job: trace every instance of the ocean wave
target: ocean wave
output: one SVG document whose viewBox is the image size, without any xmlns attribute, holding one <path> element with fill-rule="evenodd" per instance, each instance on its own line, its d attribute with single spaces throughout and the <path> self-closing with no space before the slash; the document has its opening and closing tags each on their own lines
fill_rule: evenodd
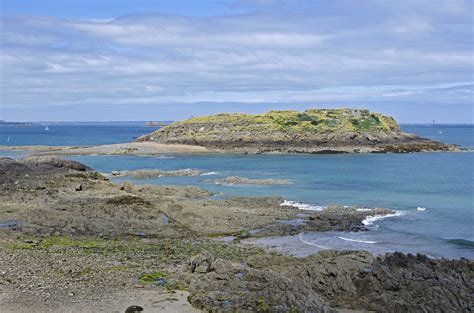
<svg viewBox="0 0 474 313">
<path fill-rule="evenodd" d="M 288 206 L 295 207 L 301 210 L 305 210 L 320 211 L 324 209 L 324 207 L 323 206 L 319 206 L 302 203 L 296 201 L 284 200 L 283 203 L 280 204 L 280 206 Z"/>
<path fill-rule="evenodd" d="M 316 247 L 322 249 L 330 249 L 327 247 L 323 246 L 312 243 L 303 239 L 302 237 L 302 233 L 299 233 L 298 237 L 301 243 L 302 242 L 304 244 Z"/>
<path fill-rule="evenodd" d="M 206 172 L 201 174 L 200 176 L 205 176 L 216 175 L 219 173 L 212 171 L 210 172 Z"/>
<path fill-rule="evenodd" d="M 417 207 L 417 211 L 426 211 L 426 208 L 422 207 Z"/>
<path fill-rule="evenodd" d="M 348 238 L 342 237 L 338 237 L 339 239 L 352 242 L 364 243 L 369 244 L 373 244 L 377 243 L 376 241 L 360 240 Z"/>
<path fill-rule="evenodd" d="M 460 247 L 461 247 L 473 249 L 474 247 L 474 242 L 466 239 L 451 239 L 446 241 L 449 243 Z"/>
<path fill-rule="evenodd" d="M 400 211 L 396 211 L 395 213 L 391 214 L 381 215 L 367 216 L 361 223 L 367 226 L 373 225 L 375 221 L 381 220 L 387 218 L 393 217 L 402 216 L 404 213 Z"/>
</svg>

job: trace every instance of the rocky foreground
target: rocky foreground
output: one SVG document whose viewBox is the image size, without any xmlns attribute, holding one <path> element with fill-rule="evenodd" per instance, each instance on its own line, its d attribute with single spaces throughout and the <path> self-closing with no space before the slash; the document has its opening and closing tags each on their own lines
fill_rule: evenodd
<svg viewBox="0 0 474 313">
<path fill-rule="evenodd" d="M 459 146 L 445 144 L 402 132 L 398 124 L 393 118 L 366 110 L 348 109 L 310 109 L 303 112 L 293 111 L 271 111 L 267 113 L 254 115 L 248 114 L 220 114 L 212 116 L 196 117 L 183 121 L 176 122 L 145 136 L 138 138 L 137 142 L 156 142 L 162 144 L 174 144 L 204 147 L 212 151 L 242 153 L 382 153 L 393 152 L 397 153 L 431 151 L 459 151 Z"/>
<path fill-rule="evenodd" d="M 322 211 L 303 211 L 283 204 L 282 198 L 231 198 L 224 200 L 214 200 L 208 191 L 194 187 L 150 186 L 111 183 L 107 178 L 84 165 L 73 161 L 45 157 L 20 160 L 0 158 L 0 306 L 10 311 L 23 312 L 93 311 L 122 312 L 134 305 L 142 306 L 145 312 L 239 311 L 244 312 L 334 312 L 347 310 L 390 312 L 469 312 L 473 306 L 474 280 L 474 263 L 469 260 L 430 259 L 422 255 L 388 254 L 376 257 L 364 251 L 324 251 L 305 258 L 297 258 L 238 243 L 243 238 L 294 234 L 304 231 L 366 231 L 362 221 L 368 216 L 394 213 L 388 209 L 359 210 L 355 208 L 331 207 Z M 234 240 L 224 241 L 219 239 L 230 236 Z M 298 219 L 299 223 L 283 223 Z"/>
</svg>

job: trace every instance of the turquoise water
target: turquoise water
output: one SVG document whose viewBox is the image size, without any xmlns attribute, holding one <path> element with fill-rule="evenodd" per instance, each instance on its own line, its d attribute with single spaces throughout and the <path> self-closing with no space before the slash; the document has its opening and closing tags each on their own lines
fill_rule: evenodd
<svg viewBox="0 0 474 313">
<path fill-rule="evenodd" d="M 73 158 L 103 172 L 149 168 L 172 170 L 187 168 L 201 169 L 210 175 L 191 177 L 171 177 L 134 181 L 140 183 L 183 185 L 196 185 L 207 189 L 221 196 L 244 195 L 262 196 L 267 195 L 281 195 L 284 199 L 312 205 L 316 207 L 334 204 L 392 208 L 400 212 L 399 216 L 378 220 L 368 226 L 372 231 L 360 233 L 305 233 L 300 236 L 305 242 L 327 248 L 350 249 L 363 249 L 378 253 L 389 251 L 420 252 L 436 257 L 474 257 L 474 152 L 455 153 L 378 154 L 358 155 L 172 155 L 164 157 L 112 156 L 78 156 Z M 474 127 L 435 127 L 405 126 L 403 130 L 449 143 L 456 143 L 469 148 L 474 148 Z M 287 186 L 220 186 L 208 181 L 233 175 L 251 178 L 272 178 L 291 179 L 295 184 Z M 142 127 L 137 127 L 122 137 L 141 135 Z M 129 178 L 121 178 L 116 181 L 133 181 Z M 44 142 L 35 142 L 35 144 L 47 144 Z"/>
</svg>

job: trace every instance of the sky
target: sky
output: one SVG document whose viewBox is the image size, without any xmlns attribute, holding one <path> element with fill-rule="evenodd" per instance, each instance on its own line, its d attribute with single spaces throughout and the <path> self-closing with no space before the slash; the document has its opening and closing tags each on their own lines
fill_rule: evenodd
<svg viewBox="0 0 474 313">
<path fill-rule="evenodd" d="M 350 107 L 365 108 L 393 116 L 402 123 L 424 123 L 434 121 L 442 123 L 474 123 L 474 2 L 469 0 L 414 0 L 396 1 L 374 0 L 154 0 L 0 0 L 0 120 L 19 121 L 95 121 L 174 120 L 222 112 L 238 112 L 259 113 L 274 109 L 293 109 Z"/>
</svg>

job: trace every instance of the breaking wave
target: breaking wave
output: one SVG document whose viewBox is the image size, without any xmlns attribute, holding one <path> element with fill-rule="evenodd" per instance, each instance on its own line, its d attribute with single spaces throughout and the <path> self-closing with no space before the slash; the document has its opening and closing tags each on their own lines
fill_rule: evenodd
<svg viewBox="0 0 474 313">
<path fill-rule="evenodd" d="M 300 241 L 301 242 L 307 245 L 313 246 L 321 249 L 330 249 L 327 247 L 323 246 L 312 243 L 303 239 L 302 237 L 302 233 L 299 233 L 298 237 Z"/>
<path fill-rule="evenodd" d="M 212 171 L 210 172 L 206 172 L 201 174 L 200 176 L 207 176 L 216 175 L 219 173 Z"/>
<path fill-rule="evenodd" d="M 345 241 L 354 242 L 369 244 L 373 244 L 377 243 L 376 241 L 362 240 L 353 239 L 349 238 L 341 237 L 337 237 L 340 239 Z"/>
<path fill-rule="evenodd" d="M 296 201 L 284 200 L 283 203 L 280 204 L 280 206 L 288 206 L 295 207 L 299 209 L 304 210 L 320 211 L 324 209 L 324 207 L 323 206 L 319 206 L 302 203 Z"/>
<path fill-rule="evenodd" d="M 392 217 L 402 216 L 404 213 L 400 211 L 396 211 L 396 212 L 391 214 L 381 215 L 367 216 L 361 223 L 367 226 L 373 225 L 376 221 Z"/>
</svg>

